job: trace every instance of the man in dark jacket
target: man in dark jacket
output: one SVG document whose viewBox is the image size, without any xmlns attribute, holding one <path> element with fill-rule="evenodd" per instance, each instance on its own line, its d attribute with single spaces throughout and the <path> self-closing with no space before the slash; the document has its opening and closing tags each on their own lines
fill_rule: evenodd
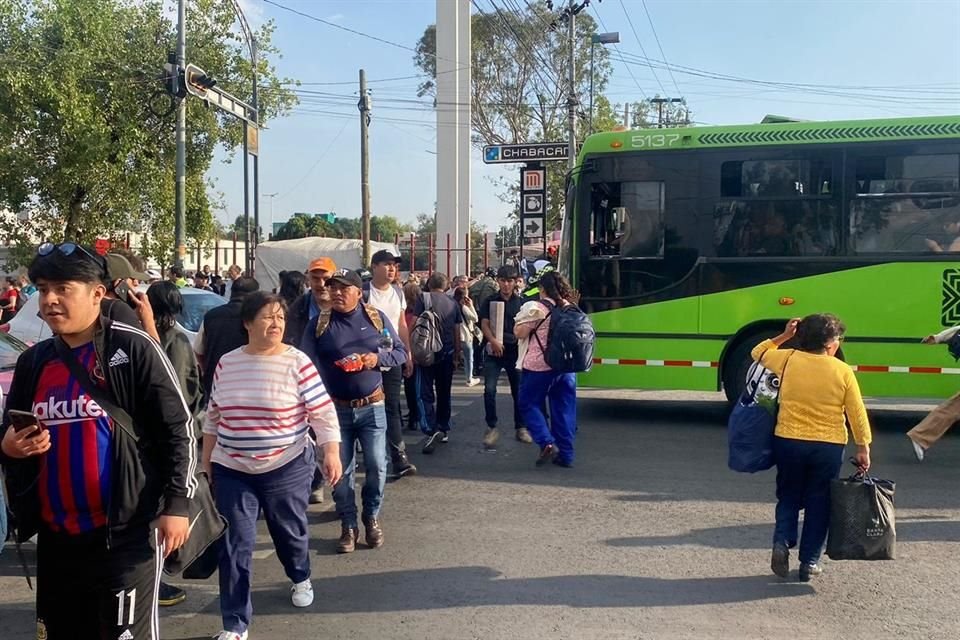
<svg viewBox="0 0 960 640">
<path fill-rule="evenodd" d="M 100 304 L 105 294 L 106 266 L 102 257 L 71 243 L 57 246 L 45 242 L 30 267 L 30 277 L 38 286 L 40 314 L 56 336 L 34 345 L 19 357 L 3 417 L 2 463 L 6 466 L 19 541 L 38 533 L 37 637 L 130 638 L 159 638 L 156 587 L 163 558 L 179 548 L 189 536 L 188 507 L 196 489 L 197 448 L 190 416 L 172 371 L 159 345 L 140 329 L 102 316 Z M 98 403 L 95 396 L 111 401 L 130 417 Z M 18 428 L 12 426 L 11 412 L 16 411 Z"/>
<path fill-rule="evenodd" d="M 337 269 L 333 260 L 328 257 L 320 257 L 312 261 L 307 268 L 307 278 L 310 290 L 304 293 L 292 306 L 288 311 L 284 337 L 284 342 L 294 346 L 299 346 L 307 325 L 314 321 L 322 309 L 330 309 L 329 294 L 326 289 L 327 281 Z"/>
<path fill-rule="evenodd" d="M 210 396 L 215 370 L 222 356 L 246 344 L 248 339 L 247 334 L 242 322 L 240 312 L 243 302 L 247 295 L 260 289 L 259 283 L 253 278 L 241 277 L 233 281 L 230 300 L 227 304 L 213 308 L 206 313 L 200 330 L 194 342 L 194 350 L 203 373 L 202 383 L 205 397 Z"/>
</svg>

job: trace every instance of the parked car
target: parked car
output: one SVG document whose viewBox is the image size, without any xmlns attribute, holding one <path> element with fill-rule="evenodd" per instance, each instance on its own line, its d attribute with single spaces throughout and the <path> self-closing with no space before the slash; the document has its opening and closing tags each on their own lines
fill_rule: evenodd
<svg viewBox="0 0 960 640">
<path fill-rule="evenodd" d="M 225 299 L 217 294 L 199 289 L 185 287 L 180 289 L 184 302 L 183 312 L 178 315 L 178 325 L 186 333 L 192 345 L 201 326 L 205 313 L 211 309 L 226 303 Z M 30 344 L 49 338 L 52 334 L 48 326 L 41 318 L 39 312 L 39 296 L 35 294 L 29 298 L 14 318 L 8 323 L 0 326 L 0 332 L 4 332 L 25 343 Z M 146 285 L 141 285 L 137 291 L 146 292 Z"/>
<path fill-rule="evenodd" d="M 5 400 L 8 394 L 17 360 L 21 353 L 27 349 L 28 345 L 16 338 L 7 334 L 0 333 L 0 411 L 5 404 Z"/>
</svg>

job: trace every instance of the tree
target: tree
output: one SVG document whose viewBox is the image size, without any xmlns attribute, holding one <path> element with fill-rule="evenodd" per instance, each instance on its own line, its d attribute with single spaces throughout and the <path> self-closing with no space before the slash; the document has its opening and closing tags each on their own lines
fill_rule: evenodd
<svg viewBox="0 0 960 640">
<path fill-rule="evenodd" d="M 175 28 L 162 0 L 6 0 L 0 13 L 0 116 L 0 190 L 0 207 L 27 217 L 27 223 L 0 223 L 0 231 L 23 248 L 39 238 L 60 238 L 85 242 L 122 232 L 150 232 L 152 252 L 168 244 L 152 240 L 172 233 L 175 146 L 173 104 L 163 91 L 162 64 L 175 45 Z M 190 59 L 216 77 L 219 85 L 242 99 L 250 100 L 251 69 L 245 48 L 237 36 L 232 4 L 218 0 L 188 0 Z M 204 236 L 213 228 L 208 192 L 203 179 L 218 144 L 231 151 L 241 144 L 242 127 L 238 121 L 192 98 L 188 99 L 188 163 L 187 207 L 194 233 Z M 288 110 L 297 100 L 276 75 L 270 60 L 278 53 L 271 43 L 273 27 L 269 22 L 256 33 L 259 47 L 260 115 L 262 123 Z"/>
<path fill-rule="evenodd" d="M 569 61 L 570 46 L 565 28 L 549 29 L 556 18 L 543 1 L 530 2 L 522 12 L 479 13 L 472 16 L 472 76 L 471 96 L 473 142 L 476 147 L 491 144 L 566 140 Z M 596 33 L 596 23 L 588 13 L 581 13 L 576 20 L 574 84 L 582 120 L 586 116 L 590 87 L 590 36 Z M 431 78 L 421 84 L 418 94 L 435 96 L 436 58 L 436 25 L 429 25 L 416 45 L 415 64 Z M 557 226 L 564 198 L 563 177 L 567 168 L 549 162 L 548 173 L 553 175 L 548 187 L 548 226 Z M 603 47 L 594 47 L 594 96 L 602 96 L 611 71 L 607 50 Z M 500 180 L 501 200 L 519 205 L 515 181 Z M 578 135 L 581 143 L 587 129 L 580 125 Z M 450 105 L 436 104 L 436 108 L 450 108 Z"/>
</svg>

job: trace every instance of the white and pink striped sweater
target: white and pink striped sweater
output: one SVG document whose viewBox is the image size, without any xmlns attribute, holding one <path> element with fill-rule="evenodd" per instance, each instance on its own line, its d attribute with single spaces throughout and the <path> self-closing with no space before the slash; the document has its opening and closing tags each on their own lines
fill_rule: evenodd
<svg viewBox="0 0 960 640">
<path fill-rule="evenodd" d="M 204 434 L 217 436 L 217 442 L 212 454 L 212 462 L 239 471 L 255 474 L 268 472 L 281 467 L 300 455 L 311 442 L 307 429 L 313 429 L 318 444 L 341 440 L 336 411 L 317 370 L 307 355 L 292 347 L 280 354 L 268 356 L 249 355 L 239 348 L 223 356 L 217 367 L 203 430 Z"/>
</svg>

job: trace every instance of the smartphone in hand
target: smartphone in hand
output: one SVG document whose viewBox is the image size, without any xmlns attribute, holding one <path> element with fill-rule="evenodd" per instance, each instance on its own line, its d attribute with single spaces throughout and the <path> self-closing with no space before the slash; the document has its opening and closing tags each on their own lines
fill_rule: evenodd
<svg viewBox="0 0 960 640">
<path fill-rule="evenodd" d="M 11 423 L 15 431 L 19 432 L 30 427 L 36 426 L 40 428 L 30 437 L 35 437 L 42 432 L 43 427 L 37 416 L 30 412 L 16 410 L 10 409 L 9 414 Z"/>
</svg>

